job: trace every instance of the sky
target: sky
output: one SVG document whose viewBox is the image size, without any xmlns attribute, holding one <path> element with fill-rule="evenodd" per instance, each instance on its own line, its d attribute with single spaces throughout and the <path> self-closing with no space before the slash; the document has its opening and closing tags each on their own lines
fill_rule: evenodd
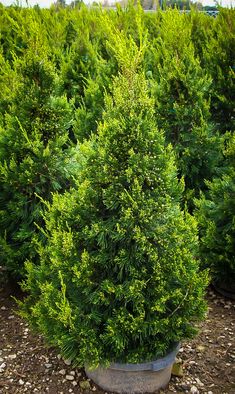
<svg viewBox="0 0 235 394">
<path fill-rule="evenodd" d="M 34 6 L 32 5 L 38 4 L 42 7 L 48 7 L 57 0 L 28 0 L 29 5 Z M 223 6 L 231 6 L 235 7 L 235 0 L 219 0 L 219 3 Z M 198 0 L 204 5 L 214 5 L 216 1 L 212 0 Z M 5 5 L 9 5 L 14 3 L 16 1 L 14 0 L 0 0 L 1 3 Z M 19 2 L 23 5 L 25 5 L 25 0 L 19 0 Z M 85 0 L 86 3 L 90 2 L 88 1 L 90 0 Z M 72 2 L 68 0 L 66 2 L 68 3 Z M 112 1 L 110 0 L 110 4 Z"/>
</svg>

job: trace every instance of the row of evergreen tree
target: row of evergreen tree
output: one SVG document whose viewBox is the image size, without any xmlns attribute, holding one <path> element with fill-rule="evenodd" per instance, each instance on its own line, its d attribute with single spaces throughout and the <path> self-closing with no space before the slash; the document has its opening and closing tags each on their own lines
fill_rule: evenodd
<svg viewBox="0 0 235 394">
<path fill-rule="evenodd" d="M 0 56 L 1 69 L 0 82 L 0 263 L 16 279 L 28 277 L 26 287 L 30 294 L 26 310 L 34 305 L 34 319 L 51 342 L 58 344 L 63 336 L 63 350 L 72 349 L 74 322 L 70 321 L 72 310 L 65 297 L 65 289 L 69 287 L 70 301 L 74 299 L 79 288 L 84 307 L 73 305 L 77 318 L 86 314 L 87 302 L 97 306 L 88 320 L 78 320 L 74 335 L 90 335 L 92 355 L 80 346 L 78 358 L 81 363 L 85 360 L 105 360 L 99 349 L 104 349 L 107 356 L 110 344 L 118 358 L 126 344 L 118 333 L 120 329 L 117 320 L 110 321 L 110 329 L 117 336 L 114 344 L 109 332 L 97 339 L 94 327 L 101 325 L 100 305 L 111 305 L 114 293 L 117 302 L 134 298 L 134 307 L 141 316 L 144 301 L 140 298 L 150 275 L 161 275 L 157 270 L 161 261 L 170 278 L 172 268 L 179 279 L 182 275 L 194 282 L 189 293 L 189 314 L 201 315 L 204 308 L 200 301 L 203 285 L 203 276 L 194 276 L 195 260 L 202 259 L 202 267 L 210 267 L 213 279 L 235 283 L 235 206 L 234 67 L 235 13 L 233 9 L 221 9 L 216 19 L 193 10 L 190 14 L 181 14 L 176 10 L 144 14 L 142 8 L 129 3 L 128 8 L 108 11 L 83 6 L 79 9 L 55 8 L 50 9 L 9 7 L 0 6 L 1 43 Z M 173 289 L 177 285 L 172 277 L 167 296 L 165 288 L 153 286 L 154 295 L 158 290 L 159 304 L 151 307 L 164 314 L 167 305 L 174 310 L 175 301 L 184 303 L 185 295 Z M 191 330 L 182 315 L 172 323 L 166 320 L 163 325 L 173 324 L 172 333 L 167 343 L 159 341 L 162 352 L 183 334 L 189 337 Z M 196 221 L 199 221 L 200 251 L 184 250 L 182 239 L 196 238 Z M 118 270 L 120 282 L 125 274 L 134 278 L 128 285 L 115 287 L 115 281 L 105 277 L 105 272 Z M 138 264 L 144 257 L 148 259 L 160 259 L 153 270 L 138 271 Z M 128 360 L 139 360 L 146 352 L 144 345 L 136 354 L 135 349 Z M 94 275 L 103 277 L 102 288 L 96 289 Z M 192 254 L 186 275 L 183 261 Z M 136 319 L 136 333 L 146 329 Z M 181 210 L 189 211 L 194 217 L 187 215 L 184 223 Z M 127 266 L 133 252 L 135 264 Z M 171 266 L 163 252 L 163 248 L 171 258 Z M 159 249 L 159 258 L 153 248 L 155 242 Z M 75 262 L 79 255 L 80 262 L 78 273 Z M 157 224 L 151 228 L 153 217 Z M 69 335 L 66 326 L 71 323 Z"/>
</svg>

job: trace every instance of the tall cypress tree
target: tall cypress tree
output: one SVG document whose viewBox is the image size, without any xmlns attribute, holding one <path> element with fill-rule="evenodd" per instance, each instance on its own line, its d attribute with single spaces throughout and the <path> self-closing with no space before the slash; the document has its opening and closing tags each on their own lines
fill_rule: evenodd
<svg viewBox="0 0 235 394">
<path fill-rule="evenodd" d="M 43 205 L 41 199 L 50 200 L 52 191 L 67 189 L 69 184 L 70 172 L 73 165 L 69 147 L 68 130 L 72 120 L 71 107 L 66 98 L 58 94 L 59 81 L 51 64 L 44 53 L 43 48 L 39 48 L 35 55 L 34 49 L 28 51 L 23 60 L 16 60 L 15 66 L 20 77 L 20 83 L 15 92 L 10 111 L 5 117 L 5 121 L 0 132 L 0 248 L 1 265 L 6 265 L 12 274 L 21 275 L 23 271 L 23 261 L 29 257 L 33 258 L 35 251 L 31 241 L 34 234 L 37 229 L 34 223 L 42 224 L 41 212 Z"/>
<path fill-rule="evenodd" d="M 210 40 L 204 48 L 202 61 L 212 78 L 211 101 L 211 111 L 218 130 L 223 133 L 227 131 L 230 131 L 234 132 L 235 128 L 235 71 L 234 58 L 235 36 L 235 8 L 231 9 L 221 8 L 218 16 L 215 21 L 214 25 L 213 34 Z"/>
<path fill-rule="evenodd" d="M 235 104 L 235 80 L 234 57 L 235 35 L 235 9 L 220 8 L 219 13 L 215 19 L 209 16 L 201 13 L 191 13 L 193 27 L 192 32 L 192 41 L 194 45 L 196 54 L 200 59 L 201 66 L 212 79 L 210 90 L 211 99 L 210 104 L 210 109 L 215 126 L 220 133 L 224 133 L 228 131 L 234 130 L 235 122 L 234 123 L 235 116 L 234 112 Z"/>
<path fill-rule="evenodd" d="M 153 89 L 156 105 L 156 119 L 159 127 L 165 130 L 167 141 L 173 144 L 177 159 L 180 176 L 184 176 L 186 188 L 185 193 L 185 199 L 192 209 L 193 203 L 193 197 L 199 195 L 199 191 L 206 188 L 204 180 L 212 178 L 220 156 L 220 139 L 215 133 L 213 125 L 210 119 L 210 106 L 209 95 L 211 80 L 201 67 L 199 61 L 195 56 L 193 45 L 191 39 L 191 24 L 187 15 L 182 15 L 177 11 L 168 10 L 163 16 L 159 38 L 156 44 L 156 70 L 153 70 L 156 78 Z"/>
</svg>

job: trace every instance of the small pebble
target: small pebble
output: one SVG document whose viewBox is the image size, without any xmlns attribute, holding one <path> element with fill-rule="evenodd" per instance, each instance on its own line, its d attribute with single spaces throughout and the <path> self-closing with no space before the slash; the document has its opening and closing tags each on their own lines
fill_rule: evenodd
<svg viewBox="0 0 235 394">
<path fill-rule="evenodd" d="M 66 373 L 65 369 L 61 369 L 59 372 L 59 374 L 63 375 L 67 374 Z"/>
<path fill-rule="evenodd" d="M 15 354 L 11 354 L 13 355 L 8 355 L 8 359 L 11 359 L 12 360 L 16 358 L 18 356 Z"/>
<path fill-rule="evenodd" d="M 176 363 L 182 363 L 183 362 L 182 358 L 180 358 L 176 357 L 175 362 Z"/>
<path fill-rule="evenodd" d="M 73 381 L 72 384 L 74 387 L 77 386 L 77 382 L 75 381 Z"/>
<path fill-rule="evenodd" d="M 188 390 L 188 385 L 187 385 L 183 383 L 180 385 L 180 388 L 185 391 Z"/>
<path fill-rule="evenodd" d="M 200 387 L 204 386 L 204 383 L 201 382 L 199 378 L 195 378 L 196 383 L 200 386 L 202 386 Z"/>
<path fill-rule="evenodd" d="M 65 378 L 70 381 L 74 380 L 74 376 L 72 375 L 66 375 Z"/>
<path fill-rule="evenodd" d="M 46 362 L 45 367 L 48 369 L 52 367 L 52 364 L 48 363 L 47 364 Z"/>
<path fill-rule="evenodd" d="M 24 385 L 24 381 L 21 379 L 20 378 L 19 383 L 20 385 Z"/>
<path fill-rule="evenodd" d="M 194 394 L 198 394 L 199 392 L 196 386 L 192 386 L 190 390 L 190 393 Z"/>
<path fill-rule="evenodd" d="M 198 345 L 196 349 L 200 352 L 203 352 L 205 350 L 205 346 L 201 345 Z"/>
<path fill-rule="evenodd" d="M 69 366 L 70 364 L 71 366 L 71 360 L 67 359 L 69 360 L 64 360 L 64 363 Z"/>
<path fill-rule="evenodd" d="M 0 369 L 4 369 L 6 367 L 6 363 L 2 363 L 0 366 Z"/>
</svg>

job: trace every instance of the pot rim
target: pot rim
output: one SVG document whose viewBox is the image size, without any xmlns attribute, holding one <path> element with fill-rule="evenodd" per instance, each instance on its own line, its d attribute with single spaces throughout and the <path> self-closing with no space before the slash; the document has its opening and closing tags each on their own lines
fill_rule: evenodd
<svg viewBox="0 0 235 394">
<path fill-rule="evenodd" d="M 146 371 L 159 371 L 166 368 L 173 363 L 178 352 L 180 348 L 180 343 L 177 343 L 174 348 L 171 352 L 166 354 L 166 356 L 162 357 L 150 362 L 136 364 L 126 363 L 127 364 L 121 363 L 114 363 L 110 364 L 109 369 L 131 372 Z"/>
</svg>

